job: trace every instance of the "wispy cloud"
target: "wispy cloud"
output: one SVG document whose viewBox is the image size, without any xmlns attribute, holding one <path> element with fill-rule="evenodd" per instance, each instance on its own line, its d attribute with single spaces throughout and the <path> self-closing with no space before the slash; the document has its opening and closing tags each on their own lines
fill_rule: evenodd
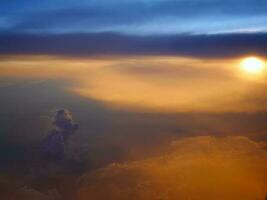
<svg viewBox="0 0 267 200">
<path fill-rule="evenodd" d="M 4 28 L 4 30 L 11 30 L 21 32 L 44 32 L 48 33 L 55 32 L 89 32 L 110 31 L 137 34 L 147 33 L 146 34 L 155 32 L 154 26 L 158 27 L 156 32 L 159 33 L 165 30 L 165 33 L 178 33 L 192 31 L 197 33 L 202 32 L 208 33 L 215 30 L 228 31 L 235 29 L 267 28 L 265 22 L 267 5 L 265 1 L 242 0 L 234 1 L 228 0 L 224 1 L 220 0 L 213 1 L 209 0 L 200 1 L 196 0 L 180 1 L 171 0 L 165 1 L 152 0 L 148 1 L 134 1 L 130 0 L 122 1 L 118 0 L 108 1 L 66 1 L 50 1 L 43 2 L 27 1 L 27 3 L 17 0 L 10 2 L 1 2 L 0 18 L 7 18 L 10 24 L 7 28 L 4 23 L 0 23 L 0 27 Z"/>
<path fill-rule="evenodd" d="M 87 58 L 45 57 L 30 57 L 27 59 L 13 56 L 10 60 L 2 60 L 0 66 L 1 76 L 6 77 L 37 79 L 39 78 L 47 80 L 51 79 L 66 82 L 65 87 L 76 95 L 101 102 L 109 107 L 137 111 L 170 112 L 174 113 L 189 112 L 218 112 L 222 113 L 229 112 L 246 112 L 253 113 L 267 110 L 265 89 L 266 85 L 266 76 L 265 72 L 258 76 L 247 76 L 240 66 L 241 58 L 223 59 L 188 58 L 175 56 L 174 57 L 166 56 L 129 56 L 98 58 Z"/>
</svg>

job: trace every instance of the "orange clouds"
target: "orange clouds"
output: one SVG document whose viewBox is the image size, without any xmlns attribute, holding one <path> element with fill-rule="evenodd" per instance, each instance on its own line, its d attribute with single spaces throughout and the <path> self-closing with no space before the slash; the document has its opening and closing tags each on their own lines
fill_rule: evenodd
<svg viewBox="0 0 267 200">
<path fill-rule="evenodd" d="M 126 200 L 134 199 L 145 200 L 167 199 L 170 200 L 184 200 L 191 199 L 200 200 L 204 199 L 231 200 L 262 200 L 266 194 L 267 190 L 267 152 L 261 149 L 260 145 L 244 137 L 229 137 L 218 139 L 209 136 L 205 137 L 195 137 L 178 140 L 172 143 L 170 150 L 156 157 L 122 164 L 113 164 L 96 172 L 85 175 L 81 178 L 81 187 L 79 190 L 77 200 L 85 200 L 89 198 L 101 200 L 107 199 Z"/>
<path fill-rule="evenodd" d="M 265 86 L 264 77 L 259 80 L 247 80 L 240 71 L 239 65 L 240 59 L 233 60 L 221 59 L 216 60 L 200 59 L 195 59 L 179 57 L 143 57 L 126 57 L 79 59 L 48 57 L 29 57 L 23 58 L 19 57 L 7 58 L 2 61 L 0 65 L 0 72 L 1 76 L 31 78 L 60 79 L 65 80 L 70 82 L 72 86 L 67 88 L 73 92 L 84 97 L 100 101 L 111 107 L 116 107 L 121 109 L 140 110 L 144 110 L 152 112 L 255 112 L 266 110 L 266 106 L 260 105 L 254 102 L 253 98 L 257 101 L 266 97 L 262 94 L 262 89 Z M 250 94 L 253 94 L 251 99 Z"/>
</svg>

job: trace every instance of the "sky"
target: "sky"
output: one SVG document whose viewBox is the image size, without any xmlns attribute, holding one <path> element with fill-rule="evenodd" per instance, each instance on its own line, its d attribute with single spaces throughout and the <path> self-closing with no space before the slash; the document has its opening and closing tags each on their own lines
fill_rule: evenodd
<svg viewBox="0 0 267 200">
<path fill-rule="evenodd" d="M 147 34 L 177 34 L 181 33 L 204 34 L 231 32 L 245 32 L 266 31 L 266 25 L 265 21 L 267 4 L 265 0 L 238 0 L 234 1 L 230 0 L 186 0 L 124 0 L 126 1 L 114 0 L 107 1 L 101 0 L 79 1 L 69 0 L 65 1 L 61 0 L 51 1 L 53 0 L 41 1 L 26 0 L 26 2 L 21 0 L 14 0 L 12 1 L 2 1 L 0 11 L 0 30 L 4 31 L 34 33 L 67 33 L 80 32 L 84 33 L 93 32 L 118 32 L 126 34 L 142 35 Z"/>
<path fill-rule="evenodd" d="M 266 49 L 266 13 L 267 2 L 263 0 L 254 1 L 250 0 L 223 1 L 217 0 L 190 0 L 184 1 L 176 0 L 129 0 L 121 1 L 117 0 L 105 1 L 70 1 L 51 0 L 43 1 L 2 1 L 0 11 L 0 55 L 15 54 L 41 54 L 76 56 L 107 55 L 175 55 L 199 57 L 230 57 L 250 54 L 265 55 Z"/>
<path fill-rule="evenodd" d="M 180 200 L 201 200 L 205 199 L 228 200 L 264 200 L 267 194 L 267 95 L 266 91 L 267 83 L 267 1 L 262 0 L 88 0 L 1 0 L 0 5 L 0 199 L 73 200 L 85 200 L 89 198 L 100 200 L 157 200 L 161 199 Z M 64 124 L 77 124 L 75 131 L 63 144 L 64 160 L 50 160 L 40 152 L 40 145 L 51 138 L 55 132 L 62 134 L 73 130 Z"/>
</svg>

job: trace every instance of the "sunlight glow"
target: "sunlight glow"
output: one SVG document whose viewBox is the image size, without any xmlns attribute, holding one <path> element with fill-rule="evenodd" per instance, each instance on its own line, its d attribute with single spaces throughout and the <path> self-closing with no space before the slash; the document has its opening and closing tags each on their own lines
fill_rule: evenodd
<svg viewBox="0 0 267 200">
<path fill-rule="evenodd" d="M 247 58 L 221 59 L 196 59 L 184 57 L 154 56 L 119 57 L 76 58 L 54 57 L 44 56 L 40 57 L 32 56 L 27 57 L 23 56 L 12 56 L 7 58 L 0 60 L 0 79 L 8 77 L 21 80 L 32 80 L 34 84 L 38 80 L 52 80 L 59 81 L 67 85 L 64 89 L 66 89 L 72 94 L 86 99 L 98 101 L 111 108 L 134 111 L 135 112 L 177 113 L 194 112 L 212 112 L 216 113 L 231 112 L 250 112 L 267 111 L 267 106 L 257 103 L 251 103 L 251 100 L 246 101 L 247 96 L 251 93 L 251 88 L 258 87 L 260 91 L 264 89 L 265 79 L 264 73 L 258 74 L 252 74 L 245 71 L 241 63 Z M 253 98 L 258 99 L 266 99 L 259 94 Z M 266 65 L 264 59 L 261 59 L 265 69 Z"/>
<path fill-rule="evenodd" d="M 259 74 L 263 72 L 264 68 L 265 68 L 264 63 L 261 59 L 254 57 L 247 57 L 249 58 L 245 58 L 242 62 L 241 65 L 244 71 L 250 74 Z"/>
</svg>

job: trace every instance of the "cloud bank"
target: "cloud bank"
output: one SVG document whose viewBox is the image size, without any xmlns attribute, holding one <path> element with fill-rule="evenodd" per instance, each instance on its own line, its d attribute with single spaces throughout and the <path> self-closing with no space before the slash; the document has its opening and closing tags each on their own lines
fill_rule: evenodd
<svg viewBox="0 0 267 200">
<path fill-rule="evenodd" d="M 1 77 L 36 79 L 51 80 L 56 80 L 64 82 L 63 88 L 74 94 L 87 99 L 97 101 L 111 108 L 115 108 L 140 112 L 180 113 L 191 112 L 202 112 L 223 113 L 230 112 L 239 113 L 246 112 L 251 113 L 264 112 L 267 110 L 265 89 L 266 85 L 266 75 L 265 71 L 261 74 L 254 76 L 248 75 L 240 65 L 242 58 L 224 59 L 199 59 L 174 56 L 129 56 L 97 58 L 72 58 L 47 56 L 35 57 L 10 56 L 2 59 L 0 65 Z"/>
<path fill-rule="evenodd" d="M 266 56 L 267 48 L 265 44 L 267 41 L 267 33 L 261 33 L 220 34 L 212 35 L 197 35 L 183 34 L 173 35 L 151 36 L 143 36 L 125 35 L 113 33 L 84 33 L 62 34 L 33 34 L 11 33 L 0 33 L 0 55 L 16 55 L 20 54 L 39 55 L 57 55 L 83 57 L 93 56 L 132 55 L 176 55 L 194 57 L 217 58 L 234 57 L 246 55 L 257 55 Z"/>
<path fill-rule="evenodd" d="M 200 137 L 187 138 L 175 141 L 171 145 L 169 150 L 156 157 L 120 164 L 113 164 L 97 171 L 83 176 L 80 181 L 81 186 L 77 195 L 77 200 L 84 200 L 89 198 L 101 200 L 103 199 L 130 200 L 136 199 L 145 200 L 154 200 L 158 199 L 181 200 L 191 199 L 202 200 L 202 199 L 233 200 L 241 199 L 246 200 L 260 200 L 264 199 L 267 191 L 267 152 L 261 148 L 260 144 L 252 141 L 247 138 L 235 136 L 223 138 L 215 138 L 211 136 L 204 136 Z"/>
</svg>

